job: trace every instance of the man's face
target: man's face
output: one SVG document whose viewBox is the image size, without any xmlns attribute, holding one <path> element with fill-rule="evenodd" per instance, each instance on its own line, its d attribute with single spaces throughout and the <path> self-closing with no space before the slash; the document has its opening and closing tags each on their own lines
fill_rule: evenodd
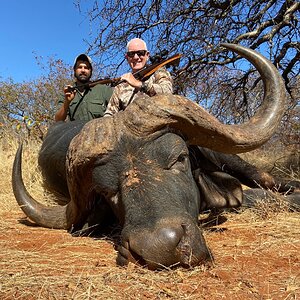
<svg viewBox="0 0 300 300">
<path fill-rule="evenodd" d="M 92 74 L 92 70 L 90 65 L 88 62 L 79 60 L 76 64 L 74 75 L 77 80 L 77 82 L 85 84 L 84 83 L 90 82 L 89 81 L 90 79 Z"/>
<path fill-rule="evenodd" d="M 140 41 L 134 41 L 129 44 L 128 51 L 125 56 L 133 72 L 135 72 L 143 68 L 145 65 L 149 57 L 149 52 L 145 49 L 145 45 Z"/>
</svg>

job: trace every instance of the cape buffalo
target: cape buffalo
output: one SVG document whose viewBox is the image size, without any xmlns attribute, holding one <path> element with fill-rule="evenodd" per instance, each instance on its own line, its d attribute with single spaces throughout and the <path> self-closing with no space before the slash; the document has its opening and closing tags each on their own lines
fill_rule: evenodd
<svg viewBox="0 0 300 300">
<path fill-rule="evenodd" d="M 272 177 L 251 167 L 234 154 L 252 150 L 262 145 L 272 136 L 282 117 L 285 104 L 285 90 L 281 77 L 273 64 L 257 52 L 238 45 L 224 44 L 224 46 L 243 56 L 255 65 L 260 74 L 264 84 L 264 100 L 258 111 L 248 122 L 241 125 L 224 125 L 194 102 L 177 95 L 162 95 L 150 98 L 142 97 L 131 103 L 126 110 L 111 117 L 96 119 L 84 124 L 80 122 L 58 123 L 50 128 L 39 155 L 39 164 L 48 186 L 56 191 L 68 196 L 70 200 L 65 206 L 47 207 L 34 200 L 26 190 L 22 179 L 21 168 L 21 159 L 22 147 L 18 149 L 14 162 L 12 182 L 16 199 L 24 212 L 33 221 L 43 227 L 66 229 L 73 233 L 81 233 L 85 227 L 95 225 L 104 226 L 115 217 L 122 226 L 121 239 L 117 260 L 118 265 L 125 265 L 130 261 L 145 263 L 152 269 L 173 265 L 192 266 L 200 264 L 211 257 L 197 222 L 199 212 L 204 209 L 241 206 L 242 197 L 241 180 L 253 186 L 254 181 L 265 187 L 275 187 L 276 181 Z"/>
</svg>

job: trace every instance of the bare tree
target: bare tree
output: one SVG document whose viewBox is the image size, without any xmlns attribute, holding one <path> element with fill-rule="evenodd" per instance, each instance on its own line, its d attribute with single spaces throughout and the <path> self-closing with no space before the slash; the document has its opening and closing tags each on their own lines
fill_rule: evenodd
<svg viewBox="0 0 300 300">
<path fill-rule="evenodd" d="M 210 110 L 218 117 L 229 123 L 238 122 L 250 116 L 260 101 L 260 96 L 256 91 L 259 84 L 258 75 L 254 73 L 253 68 L 238 56 L 230 52 L 224 51 L 219 44 L 225 42 L 238 43 L 259 51 L 272 61 L 280 71 L 285 81 L 286 88 L 290 97 L 289 108 L 292 109 L 299 105 L 292 92 L 295 83 L 300 71 L 300 28 L 299 23 L 300 1 L 280 0 L 201 0 L 179 0 L 175 1 L 165 0 L 118 0 L 88 1 L 78 0 L 74 2 L 80 11 L 88 17 L 92 26 L 95 30 L 87 41 L 91 55 L 96 57 L 101 68 L 108 74 L 113 76 L 124 71 L 125 66 L 122 54 L 129 39 L 136 37 L 141 37 L 147 41 L 152 54 L 161 52 L 165 49 L 171 54 L 180 53 L 184 55 L 178 69 L 173 72 L 176 84 L 176 93 L 185 95 L 200 103 Z"/>
<path fill-rule="evenodd" d="M 49 124 L 53 123 L 54 119 L 54 114 L 57 108 L 57 102 L 63 95 L 63 87 L 70 82 L 71 67 L 66 65 L 60 59 L 49 58 L 47 62 L 43 63 L 42 58 L 36 57 L 38 64 L 44 72 L 45 74 L 36 79 L 28 82 L 16 83 L 9 79 L 5 81 L 0 81 L 0 122 L 7 127 L 13 128 L 18 131 L 23 131 L 28 136 L 37 136 L 43 138 L 45 131 Z"/>
</svg>

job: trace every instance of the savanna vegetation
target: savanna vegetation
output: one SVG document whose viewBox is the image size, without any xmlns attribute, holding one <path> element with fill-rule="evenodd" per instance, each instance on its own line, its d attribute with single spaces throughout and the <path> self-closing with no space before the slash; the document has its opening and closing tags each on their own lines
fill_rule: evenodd
<svg viewBox="0 0 300 300">
<path fill-rule="evenodd" d="M 109 236 L 98 239 L 73 237 L 64 231 L 39 228 L 26 219 L 16 203 L 11 188 L 11 173 L 13 158 L 20 138 L 27 144 L 23 155 L 23 174 L 28 191 L 37 199 L 45 198 L 49 205 L 53 204 L 53 197 L 43 188 L 42 179 L 36 161 L 38 150 L 48 127 L 52 123 L 57 101 L 61 95 L 64 85 L 72 80 L 72 68 L 60 59 L 49 57 L 46 61 L 37 56 L 36 60 L 43 71 L 42 77 L 18 84 L 10 78 L 0 78 L 0 168 L 1 172 L 0 195 L 1 206 L 0 211 L 0 299 L 242 299 L 298 299 L 300 295 L 300 244 L 299 213 L 292 210 L 285 202 L 283 197 L 276 197 L 270 202 L 261 201 L 253 208 L 238 212 L 222 212 L 216 215 L 201 215 L 200 220 L 204 228 L 205 237 L 215 259 L 213 264 L 190 269 L 152 271 L 130 264 L 128 268 L 120 268 L 115 265 L 116 252 L 112 242 L 119 229 Z M 182 53 L 183 57 L 178 67 L 171 71 L 174 77 L 176 93 L 184 95 L 203 106 L 224 123 L 237 123 L 248 119 L 259 105 L 261 97 L 261 82 L 255 71 L 240 58 L 221 48 L 220 43 L 225 42 L 239 43 L 264 53 L 277 67 L 284 79 L 287 92 L 286 113 L 274 138 L 262 148 L 242 155 L 245 159 L 274 174 L 294 180 L 300 180 L 299 152 L 300 138 L 300 85 L 299 2 L 286 0 L 240 1 L 231 0 L 215 1 L 116 0 L 112 1 L 75 0 L 74 7 L 87 17 L 93 30 L 86 41 L 90 54 L 97 65 L 94 78 L 119 76 L 126 68 L 123 57 L 117 54 L 123 52 L 128 40 L 134 37 L 141 37 L 147 41 L 151 54 L 161 54 L 165 49 L 169 54 Z"/>
<path fill-rule="evenodd" d="M 300 2 L 287 0 L 241 1 L 230 0 L 226 1 L 191 1 L 185 0 L 175 1 L 153 0 L 134 1 L 130 0 L 102 1 L 91 0 L 87 1 L 75 0 L 74 5 L 90 23 L 91 33 L 86 39 L 88 50 L 95 64 L 94 79 L 110 76 L 117 77 L 128 70 L 123 54 L 128 40 L 134 37 L 141 37 L 147 41 L 152 56 L 166 52 L 170 55 L 180 52 L 183 56 L 176 70 L 171 69 L 175 82 L 175 92 L 186 96 L 200 104 L 225 123 L 238 123 L 248 119 L 259 105 L 262 97 L 261 82 L 253 68 L 238 56 L 223 49 L 220 44 L 225 42 L 242 44 L 262 53 L 273 62 L 283 76 L 287 92 L 286 113 L 274 139 L 285 146 L 295 146 L 299 144 L 300 128 L 299 112 L 300 86 L 299 76 L 300 68 L 300 30 L 299 22 Z M 16 83 L 11 78 L 0 78 L 0 119 L 1 125 L 15 129 L 21 128 L 28 133 L 33 129 L 43 129 L 52 122 L 56 103 L 62 92 L 62 87 L 72 79 L 72 69 L 58 58 L 50 57 L 45 61 L 37 55 L 37 62 L 43 71 L 43 75 L 39 78 L 28 82 Z"/>
</svg>

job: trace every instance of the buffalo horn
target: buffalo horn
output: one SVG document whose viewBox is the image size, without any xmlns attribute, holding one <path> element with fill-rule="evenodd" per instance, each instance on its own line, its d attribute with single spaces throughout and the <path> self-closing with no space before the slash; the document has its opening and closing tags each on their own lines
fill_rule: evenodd
<svg viewBox="0 0 300 300">
<path fill-rule="evenodd" d="M 181 96 L 171 95 L 161 95 L 149 98 L 138 98 L 125 110 L 123 116 L 126 127 L 132 132 L 140 136 L 146 136 L 159 130 L 167 127 L 175 129 L 184 135 L 189 144 L 202 146 L 216 151 L 228 153 L 240 153 L 250 151 L 261 146 L 273 135 L 283 116 L 285 104 L 285 90 L 283 81 L 281 76 L 273 64 L 263 56 L 257 52 L 239 45 L 231 44 L 221 44 L 225 47 L 241 55 L 254 65 L 260 74 L 264 85 L 264 98 L 260 107 L 252 118 L 248 121 L 239 125 L 224 125 L 193 101 Z"/>
<path fill-rule="evenodd" d="M 39 203 L 34 199 L 30 195 L 25 188 L 24 183 L 22 177 L 22 172 L 21 168 L 22 162 L 22 145 L 20 145 L 16 153 L 13 168 L 12 185 L 14 194 L 17 201 L 19 205 L 28 218 L 29 218 L 39 225 L 47 228 L 66 229 L 67 225 L 66 216 L 67 206 L 58 206 L 48 207 L 44 205 Z"/>
</svg>

